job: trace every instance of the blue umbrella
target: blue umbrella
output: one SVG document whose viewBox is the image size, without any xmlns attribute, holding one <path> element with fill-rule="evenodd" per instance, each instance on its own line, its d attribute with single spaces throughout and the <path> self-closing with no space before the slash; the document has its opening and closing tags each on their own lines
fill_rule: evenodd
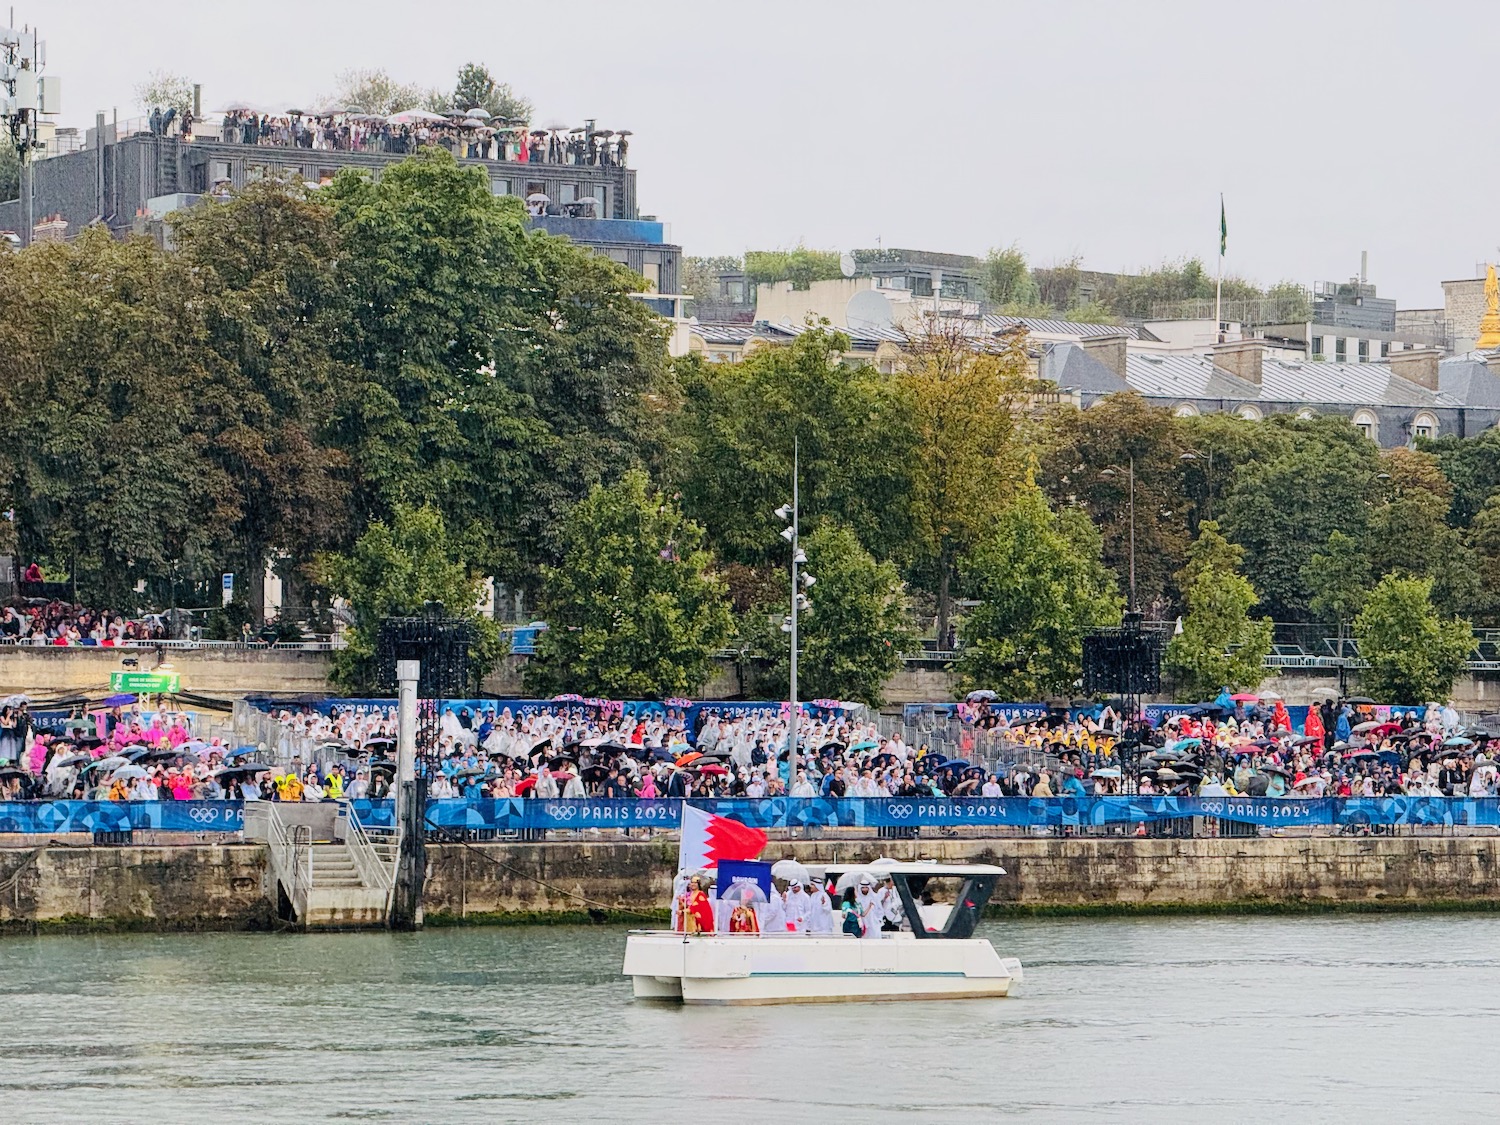
<svg viewBox="0 0 1500 1125">
<path fill-rule="evenodd" d="M 852 752 L 874 749 L 878 748 L 879 743 L 871 740 L 866 740 L 854 744 L 848 748 Z"/>
<path fill-rule="evenodd" d="M 225 754 L 225 759 L 229 761 L 248 754 L 254 753 L 258 751 L 258 747 L 249 745 L 239 747 Z"/>
<path fill-rule="evenodd" d="M 1474 745 L 1472 740 L 1462 737 L 1453 737 L 1444 740 L 1442 744 L 1445 747 L 1466 747 Z"/>
<path fill-rule="evenodd" d="M 132 704 L 137 702 L 137 696 L 133 694 L 125 693 L 111 695 L 103 701 L 105 706 L 111 707 Z"/>
<path fill-rule="evenodd" d="M 935 767 L 940 770 L 972 768 L 972 763 L 961 759 L 951 759 L 946 761 L 941 766 Z"/>
</svg>

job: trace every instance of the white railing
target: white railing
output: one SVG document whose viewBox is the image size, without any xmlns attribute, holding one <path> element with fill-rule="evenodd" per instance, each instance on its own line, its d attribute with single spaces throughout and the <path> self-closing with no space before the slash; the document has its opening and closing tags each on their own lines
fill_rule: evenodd
<svg viewBox="0 0 1500 1125">
<path fill-rule="evenodd" d="M 372 841 L 348 801 L 341 801 L 338 815 L 343 824 L 342 839 L 362 884 L 367 888 L 385 892 L 388 903 L 394 884 L 394 873 Z"/>
<path fill-rule="evenodd" d="M 289 831 L 272 803 L 257 801 L 256 806 L 265 818 L 272 873 L 286 891 L 296 920 L 300 922 L 306 919 L 308 906 L 308 894 L 313 878 L 311 828 L 305 825 L 296 825 Z"/>
</svg>

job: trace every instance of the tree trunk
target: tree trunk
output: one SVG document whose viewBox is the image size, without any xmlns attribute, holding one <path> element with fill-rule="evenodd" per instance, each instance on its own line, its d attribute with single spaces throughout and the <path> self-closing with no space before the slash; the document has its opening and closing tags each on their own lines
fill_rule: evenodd
<svg viewBox="0 0 1500 1125">
<path fill-rule="evenodd" d="M 264 623 L 265 579 L 265 563 L 266 553 L 263 548 L 252 547 L 246 554 L 244 575 L 237 575 L 235 579 L 237 591 L 243 589 L 248 608 L 252 626 L 258 627 Z"/>
</svg>

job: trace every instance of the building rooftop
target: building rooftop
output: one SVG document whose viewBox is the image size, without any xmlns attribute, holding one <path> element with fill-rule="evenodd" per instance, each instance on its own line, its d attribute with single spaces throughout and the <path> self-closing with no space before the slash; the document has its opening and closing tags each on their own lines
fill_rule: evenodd
<svg viewBox="0 0 1500 1125">
<path fill-rule="evenodd" d="M 984 316 L 984 326 L 986 331 L 993 334 L 1011 330 L 1017 327 L 1024 327 L 1027 331 L 1040 336 L 1063 336 L 1079 338 L 1104 335 L 1123 334 L 1132 339 L 1142 339 L 1142 331 L 1138 328 L 1122 325 L 1096 324 L 1041 318 L 992 314 Z"/>
</svg>

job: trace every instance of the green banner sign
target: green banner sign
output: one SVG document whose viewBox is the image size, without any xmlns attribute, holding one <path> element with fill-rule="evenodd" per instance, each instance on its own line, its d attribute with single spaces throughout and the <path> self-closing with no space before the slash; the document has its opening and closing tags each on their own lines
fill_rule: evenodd
<svg viewBox="0 0 1500 1125">
<path fill-rule="evenodd" d="M 180 673 L 111 672 L 110 677 L 110 687 L 113 692 L 119 692 L 140 694 L 155 693 L 177 693 L 180 689 Z"/>
</svg>

